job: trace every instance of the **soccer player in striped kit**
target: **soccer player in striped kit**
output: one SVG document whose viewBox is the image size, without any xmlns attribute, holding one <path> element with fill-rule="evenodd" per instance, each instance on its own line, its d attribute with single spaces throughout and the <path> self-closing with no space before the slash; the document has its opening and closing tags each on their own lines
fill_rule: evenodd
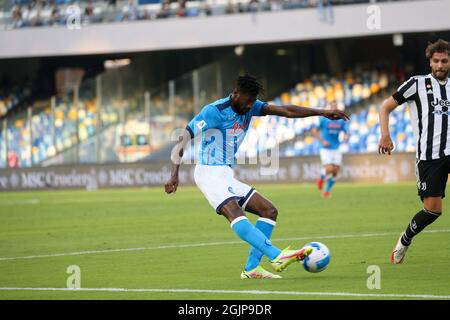
<svg viewBox="0 0 450 320">
<path fill-rule="evenodd" d="M 449 72 L 450 68 L 450 42 L 441 39 L 433 43 L 430 43 L 424 52 L 429 60 L 431 69 L 430 74 L 413 77 L 401 85 L 393 95 L 384 101 L 379 114 L 380 118 L 381 137 L 379 144 L 379 153 L 390 155 L 394 147 L 389 132 L 389 114 L 399 105 L 408 102 L 411 109 L 411 117 L 416 143 L 416 170 L 418 194 L 423 202 L 423 209 L 416 214 L 398 240 L 391 254 L 391 263 L 396 264 L 402 263 L 413 238 L 427 226 L 435 221 L 442 214 L 442 200 L 445 196 L 446 185 L 450 171 L 450 124 L 449 120 L 450 92 Z"/>
</svg>

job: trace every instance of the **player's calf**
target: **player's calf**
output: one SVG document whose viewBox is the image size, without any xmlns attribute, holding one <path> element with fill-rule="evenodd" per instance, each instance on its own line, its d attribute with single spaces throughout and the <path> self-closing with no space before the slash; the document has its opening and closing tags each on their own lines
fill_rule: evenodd
<svg viewBox="0 0 450 320">
<path fill-rule="evenodd" d="M 406 253 L 411 243 L 413 238 L 418 234 L 427 226 L 435 221 L 441 214 L 424 209 L 416 214 L 411 221 L 407 227 L 404 233 L 402 233 L 397 242 L 391 254 L 391 263 L 396 264 L 403 263 Z"/>
</svg>

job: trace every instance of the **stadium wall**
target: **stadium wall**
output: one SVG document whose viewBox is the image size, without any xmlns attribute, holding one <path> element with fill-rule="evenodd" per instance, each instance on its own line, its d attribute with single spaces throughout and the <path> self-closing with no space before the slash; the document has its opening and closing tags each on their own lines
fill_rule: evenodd
<svg viewBox="0 0 450 320">
<path fill-rule="evenodd" d="M 163 19 L 155 21 L 143 21 L 123 23 L 108 23 L 82 26 L 78 29 L 69 29 L 69 27 L 47 27 L 6 30 L 0 31 L 0 58 L 95 54 L 132 52 L 225 46 L 241 44 L 254 44 L 366 36 L 389 34 L 450 30 L 450 22 L 448 15 L 450 4 L 449 0 L 424 0 L 407 2 L 403 1 L 382 3 L 335 6 L 333 23 L 319 19 L 317 8 L 254 13 L 180 19 Z"/>
<path fill-rule="evenodd" d="M 82 189 L 95 190 L 101 188 L 136 187 L 163 187 L 169 176 L 171 167 L 169 163 L 152 163 L 119 164 L 109 165 L 105 164 L 85 165 L 73 165 L 0 170 L 0 191 L 42 190 L 51 189 Z M 357 182 L 394 183 L 404 181 L 415 181 L 414 161 L 416 156 L 412 153 L 400 153 L 389 156 L 380 156 L 376 154 L 344 155 L 344 164 L 339 177 L 340 181 Z M 277 162 L 267 162 L 268 166 L 256 164 L 238 165 L 236 169 L 236 177 L 240 180 L 250 183 L 295 183 L 312 182 L 316 180 L 321 166 L 319 157 L 288 158 L 282 158 Z M 179 176 L 181 185 L 193 185 L 193 165 L 183 165 L 180 170 Z M 269 172 L 274 174 L 263 174 Z"/>
</svg>

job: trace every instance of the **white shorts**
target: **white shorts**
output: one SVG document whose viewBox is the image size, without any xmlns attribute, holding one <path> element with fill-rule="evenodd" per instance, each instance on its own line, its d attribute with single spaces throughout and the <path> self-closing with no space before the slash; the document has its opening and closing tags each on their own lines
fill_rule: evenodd
<svg viewBox="0 0 450 320">
<path fill-rule="evenodd" d="M 321 161 L 323 166 L 330 165 L 336 165 L 341 166 L 342 162 L 342 155 L 341 151 L 337 149 L 335 150 L 322 148 L 320 151 L 320 155 Z"/>
<path fill-rule="evenodd" d="M 244 211 L 247 202 L 256 191 L 256 190 L 248 185 L 241 182 L 234 178 L 234 172 L 232 168 L 228 166 L 196 165 L 194 173 L 194 179 L 196 184 L 202 192 L 216 212 L 220 215 L 220 211 L 225 204 L 233 199 L 238 201 L 238 203 Z"/>
</svg>

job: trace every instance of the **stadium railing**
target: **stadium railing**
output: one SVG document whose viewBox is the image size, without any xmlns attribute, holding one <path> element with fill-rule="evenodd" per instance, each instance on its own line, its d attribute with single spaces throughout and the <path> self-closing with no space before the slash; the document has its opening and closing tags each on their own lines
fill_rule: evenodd
<svg viewBox="0 0 450 320">
<path fill-rule="evenodd" d="M 257 12 L 262 11 L 274 11 L 316 7 L 320 10 L 337 5 L 341 5 L 365 3 L 371 3 L 370 0 L 248 0 L 231 0 L 161 1 L 138 1 L 134 0 L 126 1 L 121 0 L 108 2 L 99 0 L 93 1 L 80 1 L 57 0 L 52 4 L 46 1 L 16 0 L 18 1 L 4 1 L 0 15 L 0 24 L 5 29 L 12 29 L 29 27 L 52 26 L 65 26 L 68 20 L 78 19 L 82 25 L 110 22 L 117 22 L 174 18 L 180 18 Z M 379 0 L 376 2 L 386 2 L 392 0 Z M 398 0 L 402 1 L 418 1 L 416 0 Z"/>
</svg>

